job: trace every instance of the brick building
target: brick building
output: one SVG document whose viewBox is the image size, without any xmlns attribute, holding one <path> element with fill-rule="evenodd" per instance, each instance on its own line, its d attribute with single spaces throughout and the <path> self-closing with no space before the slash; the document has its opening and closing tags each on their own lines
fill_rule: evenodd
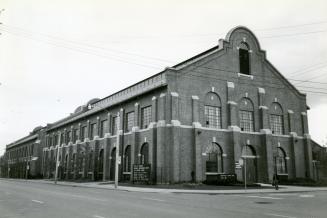
<svg viewBox="0 0 327 218">
<path fill-rule="evenodd" d="M 228 175 L 236 175 L 237 180 L 244 181 L 245 175 L 248 182 L 267 182 L 272 180 L 273 174 L 277 172 L 282 179 L 306 178 L 314 178 L 316 174 L 313 164 L 312 144 L 308 130 L 306 95 L 298 91 L 266 58 L 266 54 L 253 33 L 245 27 L 236 27 L 227 34 L 226 38 L 220 40 L 218 45 L 181 63 L 166 69 L 153 76 L 102 99 L 94 99 L 77 108 L 73 114 L 46 127 L 45 134 L 40 146 L 43 150 L 42 157 L 42 176 L 53 179 L 58 146 L 60 163 L 59 172 L 59 179 L 113 180 L 115 172 L 116 152 L 118 147 L 120 157 L 119 174 L 120 181 L 133 181 L 133 165 L 138 164 L 150 166 L 150 181 L 156 183 L 200 182 L 221 180 Z"/>
<path fill-rule="evenodd" d="M 42 147 L 42 141 L 44 141 L 44 132 L 45 132 L 43 127 L 36 127 L 29 135 L 14 142 L 6 146 L 6 151 L 3 158 L 7 161 L 3 164 L 3 168 L 2 172 L 4 176 L 12 178 L 42 178 L 41 171 L 41 158 L 43 148 Z"/>
</svg>

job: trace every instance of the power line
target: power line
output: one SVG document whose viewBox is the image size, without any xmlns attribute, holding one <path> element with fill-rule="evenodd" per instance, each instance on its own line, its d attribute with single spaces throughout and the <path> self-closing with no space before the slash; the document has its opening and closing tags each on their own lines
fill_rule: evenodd
<svg viewBox="0 0 327 218">
<path fill-rule="evenodd" d="M 302 90 L 298 90 L 301 91 L 310 93 L 321 94 L 327 95 L 327 92 L 322 92 L 314 91 Z"/>
<path fill-rule="evenodd" d="M 290 74 L 290 75 L 294 75 L 290 77 L 294 77 L 305 74 L 312 71 L 322 68 L 326 67 L 327 66 L 327 62 L 326 62 L 324 63 L 323 63 L 312 65 L 308 67 L 298 70 Z"/>
<path fill-rule="evenodd" d="M 260 37 L 261 39 L 276 38 L 284 37 L 293 36 L 305 35 L 319 33 L 323 32 L 327 32 L 327 29 L 323 30 L 322 30 L 307 32 L 298 33 L 290 34 L 274 35 L 272 36 Z"/>
<path fill-rule="evenodd" d="M 106 56 L 97 54 L 94 54 L 94 51 L 91 50 L 92 53 L 90 53 L 90 50 L 87 50 L 79 48 L 73 48 L 62 45 L 59 45 L 61 47 L 62 47 L 85 53 L 86 53 L 99 56 L 102 57 L 116 60 L 121 61 L 127 63 L 136 64 L 142 66 L 148 67 L 156 69 L 160 69 L 152 66 L 149 66 L 142 64 L 130 62 L 128 62 L 125 60 L 123 60 Z M 235 73 L 236 72 L 224 70 L 220 69 L 208 68 L 208 69 L 224 71 L 231 72 Z M 294 80 L 297 81 L 309 83 L 311 82 L 313 83 L 315 82 L 307 80 L 303 81 L 299 80 Z M 32 39 L 31 38 L 32 37 L 26 37 L 26 34 L 24 35 L 18 33 L 18 35 L 28 38 Z M 58 46 L 58 45 L 57 43 L 49 42 L 47 40 L 47 44 L 48 43 Z M 14 34 L 16 34 L 11 31 L 5 30 L 3 30 L 9 33 Z M 278 79 L 279 78 L 273 77 L 270 78 Z M 268 77 L 266 76 L 262 76 L 263 78 Z M 322 84 L 324 83 L 320 83 L 318 84 Z M 275 85 L 279 85 L 281 84 L 277 84 Z M 32 38 L 34 40 L 36 39 Z M 256 77 L 258 77 L 257 75 Z M 290 80 L 292 80 L 291 78 Z"/>
<path fill-rule="evenodd" d="M 139 57 L 153 60 L 168 63 L 172 63 L 172 61 L 160 58 L 146 56 L 131 52 L 128 52 L 110 48 L 106 48 L 90 44 L 82 42 L 73 41 L 73 40 L 66 39 L 43 33 L 35 32 L 27 30 L 22 28 L 9 26 L 3 24 L 2 26 L 4 30 L 11 31 L 15 30 L 18 31 L 22 32 L 26 34 L 33 35 L 40 35 L 44 37 L 49 38 L 66 43 L 71 44 L 76 44 L 77 46 L 81 46 L 93 48 L 106 51 L 109 52 L 119 53 L 131 56 L 135 56 Z"/>
<path fill-rule="evenodd" d="M 327 85 L 327 83 L 322 82 L 310 81 L 304 80 L 292 79 L 288 79 L 294 81 L 299 81 L 305 83 L 309 83 L 320 84 Z"/>
<path fill-rule="evenodd" d="M 327 23 L 327 21 L 322 21 L 320 22 L 314 22 L 302 24 L 296 25 L 282 26 L 278 27 L 266 28 L 260 29 L 256 29 L 256 31 L 260 31 L 273 30 L 282 29 L 295 28 L 299 27 L 308 26 L 314 25 Z"/>
<path fill-rule="evenodd" d="M 325 88 L 315 87 L 309 86 L 305 86 L 297 85 L 297 87 L 303 88 L 307 88 L 321 90 L 326 90 L 327 92 L 327 89 Z"/>
<path fill-rule="evenodd" d="M 154 66 L 146 64 L 142 64 L 142 63 L 128 61 L 125 59 L 121 59 L 116 57 L 118 56 L 112 57 L 113 56 L 103 55 L 99 54 L 94 51 L 90 49 L 81 48 L 77 47 L 67 46 L 63 44 L 58 44 L 57 42 L 53 42 L 45 40 L 41 40 L 41 42 L 64 48 L 83 53 L 98 56 L 104 58 L 113 60 L 126 63 L 140 66 L 148 68 L 157 69 L 161 69 L 161 68 Z M 18 36 L 26 38 L 40 42 L 40 40 L 32 37 L 25 34 L 25 35 L 13 32 L 14 31 L 2 30 L 5 31 L 7 33 Z"/>
</svg>

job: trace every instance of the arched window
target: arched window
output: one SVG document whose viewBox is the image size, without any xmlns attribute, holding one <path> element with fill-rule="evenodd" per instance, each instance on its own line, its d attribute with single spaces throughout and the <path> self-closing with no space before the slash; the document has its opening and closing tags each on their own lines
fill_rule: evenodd
<svg viewBox="0 0 327 218">
<path fill-rule="evenodd" d="M 243 42 L 239 45 L 239 59 L 240 73 L 245 74 L 250 74 L 250 62 L 249 47 L 247 43 Z"/>
<path fill-rule="evenodd" d="M 76 153 L 74 153 L 72 157 L 72 170 L 74 174 L 76 170 L 76 163 L 77 165 L 76 160 Z"/>
<path fill-rule="evenodd" d="M 81 152 L 80 159 L 79 169 L 82 174 L 84 173 L 85 167 L 85 156 L 84 152 Z"/>
<path fill-rule="evenodd" d="M 98 160 L 98 174 L 101 174 L 102 176 L 103 172 L 103 165 L 104 151 L 102 148 L 99 153 Z"/>
<path fill-rule="evenodd" d="M 116 148 L 114 147 L 111 152 L 110 157 L 110 180 L 114 180 L 115 178 L 115 172 L 116 168 L 115 170 L 116 158 Z"/>
<path fill-rule="evenodd" d="M 88 166 L 88 171 L 92 171 L 93 161 L 93 151 L 90 151 L 89 155 Z"/>
<path fill-rule="evenodd" d="M 283 118 L 283 111 L 281 105 L 277 103 L 273 103 L 270 108 L 270 114 L 269 119 L 270 123 L 270 127 L 273 134 L 283 135 L 284 131 Z"/>
<path fill-rule="evenodd" d="M 221 103 L 220 99 L 218 95 L 212 92 L 210 92 L 206 95 L 205 102 L 205 126 L 211 128 L 216 128 L 218 129 L 222 127 L 221 122 Z"/>
<path fill-rule="evenodd" d="M 243 98 L 240 103 L 239 106 L 239 113 L 240 125 L 241 131 L 254 132 L 254 107 L 252 102 L 247 98 Z"/>
<path fill-rule="evenodd" d="M 243 180 L 244 182 L 246 177 L 247 184 L 248 182 L 249 184 L 257 182 L 257 168 L 256 157 L 256 153 L 253 147 L 252 147 L 248 145 L 244 145 L 242 149 L 242 155 L 243 163 L 242 174 Z"/>
<path fill-rule="evenodd" d="M 68 154 L 66 154 L 65 157 L 64 170 L 64 172 L 65 174 L 68 168 L 68 163 L 69 165 L 68 161 L 69 163 Z"/>
<path fill-rule="evenodd" d="M 222 173 L 223 171 L 223 161 L 222 154 L 223 154 L 222 150 L 219 145 L 215 144 L 217 143 L 213 143 L 207 147 L 206 150 L 207 159 L 206 162 L 206 173 L 212 174 L 210 173 Z"/>
<path fill-rule="evenodd" d="M 130 145 L 126 147 L 124 155 L 124 172 L 131 172 L 131 147 Z"/>
<path fill-rule="evenodd" d="M 244 147 L 243 145 L 242 152 L 242 157 L 245 158 L 256 158 L 255 151 L 252 149 L 253 148 L 247 145 L 245 145 Z"/>
<path fill-rule="evenodd" d="M 276 159 L 277 174 L 287 174 L 286 156 L 285 152 L 282 148 L 279 147 L 278 149 L 278 153 Z"/>
<path fill-rule="evenodd" d="M 146 143 L 144 144 L 143 144 L 141 149 L 140 164 L 149 164 L 149 147 L 147 143 Z"/>
</svg>

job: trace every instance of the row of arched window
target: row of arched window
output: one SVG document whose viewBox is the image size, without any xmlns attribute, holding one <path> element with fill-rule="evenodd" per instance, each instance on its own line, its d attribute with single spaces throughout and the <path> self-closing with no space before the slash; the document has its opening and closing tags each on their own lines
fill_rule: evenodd
<svg viewBox="0 0 327 218">
<path fill-rule="evenodd" d="M 207 147 L 206 152 L 206 174 L 216 174 L 223 173 L 224 171 L 223 151 L 221 147 L 216 143 L 213 143 Z M 278 147 L 277 151 L 277 155 L 275 158 L 275 169 L 277 174 L 287 174 L 287 167 L 286 154 L 283 148 L 279 147 Z M 253 147 L 248 145 L 242 147 L 242 158 L 247 159 L 256 159 L 256 153 Z M 254 166 L 248 166 L 251 167 L 255 167 L 255 163 Z"/>
<path fill-rule="evenodd" d="M 222 128 L 222 120 L 221 103 L 220 99 L 216 93 L 210 92 L 206 95 L 204 108 L 205 122 L 205 126 L 209 128 L 215 128 L 219 129 Z M 249 98 L 243 98 L 239 103 L 239 126 L 242 131 L 251 132 L 255 132 L 254 111 L 254 106 Z M 275 102 L 270 106 L 269 117 L 270 128 L 273 134 L 277 134 L 280 135 L 284 134 L 283 112 L 281 107 L 279 103 Z"/>
<path fill-rule="evenodd" d="M 104 151 L 102 148 L 99 152 L 98 156 L 95 156 L 95 152 L 92 150 L 88 153 L 87 160 L 84 152 L 81 152 L 79 160 L 74 152 L 71 162 L 71 170 L 75 171 L 79 174 L 84 174 L 85 168 L 88 172 L 94 170 L 93 162 L 94 158 L 98 161 L 97 163 L 98 179 L 102 178 L 103 172 L 103 165 Z M 131 158 L 132 153 L 131 152 L 131 146 L 129 145 L 125 147 L 123 154 L 123 173 L 130 173 L 132 165 Z M 138 164 L 149 164 L 149 147 L 148 143 L 144 143 L 140 150 L 139 159 Z M 116 148 L 113 148 L 111 152 L 109 160 L 110 160 L 110 177 L 114 177 L 115 166 L 116 158 Z M 69 160 L 68 155 L 66 155 L 62 166 L 64 176 L 66 173 L 68 168 L 68 164 Z M 59 158 L 61 159 L 61 155 Z"/>
</svg>

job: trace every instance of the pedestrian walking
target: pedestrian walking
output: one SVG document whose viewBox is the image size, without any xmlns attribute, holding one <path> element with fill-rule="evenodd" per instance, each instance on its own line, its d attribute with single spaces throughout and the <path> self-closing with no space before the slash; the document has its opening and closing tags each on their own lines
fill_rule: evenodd
<svg viewBox="0 0 327 218">
<path fill-rule="evenodd" d="M 278 175 L 275 173 L 273 177 L 273 181 L 272 185 L 275 186 L 275 190 L 278 190 L 279 189 L 278 184 Z"/>
</svg>

